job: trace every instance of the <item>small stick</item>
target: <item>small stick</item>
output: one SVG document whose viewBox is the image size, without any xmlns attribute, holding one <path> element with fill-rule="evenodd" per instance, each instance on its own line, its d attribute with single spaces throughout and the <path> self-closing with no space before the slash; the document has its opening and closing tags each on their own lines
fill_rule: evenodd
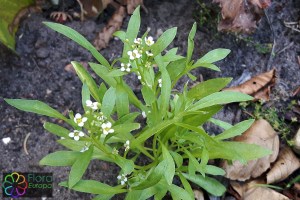
<svg viewBox="0 0 300 200">
<path fill-rule="evenodd" d="M 29 154 L 27 150 L 27 143 L 28 139 L 31 134 L 32 133 L 28 133 L 25 138 L 23 143 L 23 147 L 26 154 L 29 155 Z"/>
</svg>

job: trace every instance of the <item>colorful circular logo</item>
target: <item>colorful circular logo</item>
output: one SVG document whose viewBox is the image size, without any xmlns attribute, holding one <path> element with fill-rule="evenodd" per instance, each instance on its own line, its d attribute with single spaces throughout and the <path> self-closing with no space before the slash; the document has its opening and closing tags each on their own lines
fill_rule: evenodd
<svg viewBox="0 0 300 200">
<path fill-rule="evenodd" d="M 2 186 L 4 189 L 5 194 L 13 198 L 17 198 L 24 195 L 28 186 L 28 182 L 26 180 L 25 176 L 22 175 L 16 172 L 13 172 L 13 173 L 6 175 L 3 182 Z"/>
</svg>

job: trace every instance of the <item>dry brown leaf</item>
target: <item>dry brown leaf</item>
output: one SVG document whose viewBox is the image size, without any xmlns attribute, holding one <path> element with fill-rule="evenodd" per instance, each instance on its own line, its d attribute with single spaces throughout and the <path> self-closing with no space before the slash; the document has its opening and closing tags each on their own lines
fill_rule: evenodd
<svg viewBox="0 0 300 200">
<path fill-rule="evenodd" d="M 296 134 L 293 141 L 294 145 L 293 143 L 293 148 L 294 152 L 298 154 L 299 156 L 300 154 L 300 127 Z"/>
<path fill-rule="evenodd" d="M 127 9 L 127 13 L 130 14 L 132 14 L 137 6 L 141 5 L 146 12 L 147 12 L 147 8 L 146 10 L 143 3 L 143 0 L 126 0 Z"/>
<path fill-rule="evenodd" d="M 261 99 L 260 100 L 268 101 L 269 99 L 271 87 L 273 87 L 275 83 L 276 77 L 275 73 L 275 69 L 272 69 L 271 71 L 257 75 L 244 83 L 240 85 L 224 89 L 224 90 L 229 91 L 234 91 L 244 93 L 253 96 L 255 100 Z"/>
<path fill-rule="evenodd" d="M 281 150 L 279 154 L 278 159 L 274 164 L 270 171 L 267 174 L 267 182 L 268 184 L 272 183 L 279 182 L 285 179 L 290 175 L 296 170 L 299 168 L 300 168 L 300 164 L 299 160 L 295 155 L 292 150 L 288 147 L 285 147 L 285 148 Z"/>
<path fill-rule="evenodd" d="M 110 39 L 112 38 L 113 33 L 119 30 L 122 24 L 123 20 L 126 15 L 126 12 L 124 7 L 122 6 L 120 6 L 114 13 L 112 17 L 110 19 L 107 24 L 101 31 L 95 39 L 94 42 L 94 44 L 97 50 L 100 50 L 107 47 L 108 44 Z"/>
<path fill-rule="evenodd" d="M 245 142 L 245 143 L 254 144 L 270 149 L 273 153 L 271 155 L 255 160 L 250 160 L 245 166 L 238 161 L 234 161 L 232 165 L 230 165 L 224 160 L 222 168 L 226 171 L 226 177 L 232 180 L 244 181 L 250 178 L 250 177 L 255 178 L 259 176 L 266 171 L 270 167 L 270 163 L 274 162 L 278 156 L 279 146 L 279 137 L 271 126 L 266 120 L 261 119 L 254 122 L 252 126 L 242 135 L 234 138 L 234 141 Z"/>
<path fill-rule="evenodd" d="M 82 18 L 81 20 L 83 20 L 83 15 L 88 18 L 97 17 L 107 6 L 113 0 L 77 0 L 81 8 Z"/>
<path fill-rule="evenodd" d="M 205 200 L 204 197 L 203 191 L 201 190 L 193 190 L 195 198 L 195 200 Z"/>
<path fill-rule="evenodd" d="M 232 1 L 226 0 L 213 0 L 213 2 L 218 3 L 222 9 L 221 14 L 222 12 L 222 19 L 218 26 L 218 30 L 221 31 L 245 32 L 251 32 L 256 29 L 256 24 L 260 19 L 264 9 L 271 5 L 271 0 L 230 0 Z"/>
<path fill-rule="evenodd" d="M 75 74 L 76 74 L 76 72 L 72 64 L 69 64 L 65 66 L 64 69 L 66 71 L 71 72 Z M 88 67 L 88 62 L 80 62 L 80 63 L 87 71 Z"/>
<path fill-rule="evenodd" d="M 235 181 L 231 181 L 230 183 L 232 188 L 235 193 L 236 194 L 232 194 L 238 199 L 249 200 L 290 200 L 287 197 L 269 188 L 265 187 L 260 187 L 256 185 L 265 183 L 261 180 L 253 180 L 253 181 L 245 183 L 239 183 Z"/>
</svg>

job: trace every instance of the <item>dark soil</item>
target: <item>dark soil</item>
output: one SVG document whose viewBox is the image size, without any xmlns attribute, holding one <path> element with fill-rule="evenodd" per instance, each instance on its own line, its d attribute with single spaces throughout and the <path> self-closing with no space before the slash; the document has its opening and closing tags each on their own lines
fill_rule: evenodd
<svg viewBox="0 0 300 200">
<path fill-rule="evenodd" d="M 74 43 L 43 25 L 42 21 L 49 21 L 49 13 L 45 12 L 41 14 L 33 14 L 21 23 L 16 39 L 17 43 L 16 49 L 18 57 L 3 47 L 0 48 L 0 81 L 1 85 L 0 96 L 6 98 L 18 98 L 37 99 L 47 103 L 62 112 L 69 110 L 76 112 L 82 111 L 81 104 L 81 82 L 74 73 L 65 71 L 64 67 L 72 61 L 89 61 L 93 60 L 92 56 L 85 50 Z M 284 26 L 284 21 L 299 21 L 300 2 L 296 0 L 274 0 L 271 7 L 265 11 L 270 21 L 264 16 L 258 26 L 257 31 L 251 36 L 251 42 L 240 39 L 234 34 L 218 33 L 215 26 L 208 26 L 213 28 L 200 27 L 196 35 L 195 49 L 194 54 L 196 59 L 213 48 L 227 48 L 233 51 L 224 61 L 217 63 L 223 72 L 218 73 L 203 69 L 197 70 L 194 74 L 198 76 L 202 74 L 204 80 L 214 77 L 234 77 L 233 84 L 237 84 L 239 79 L 242 75 L 249 76 L 258 74 L 274 67 L 277 71 L 278 80 L 272 94 L 272 98 L 276 106 L 284 106 L 286 101 L 290 99 L 291 93 L 300 83 L 300 72 L 297 57 L 300 53 L 300 39 L 299 34 Z M 57 137 L 45 131 L 42 126 L 44 121 L 54 121 L 45 117 L 19 111 L 7 105 L 1 97 L 0 139 L 10 136 L 12 140 L 7 146 L 0 142 L 0 171 L 43 172 L 54 172 L 54 186 L 53 199 L 63 200 L 70 199 L 91 199 L 92 195 L 85 194 L 67 190 L 56 185 L 60 182 L 67 179 L 69 168 L 55 168 L 39 166 L 39 160 L 50 153 L 64 148 L 56 143 Z M 194 21 L 194 17 L 199 8 L 196 1 L 176 0 L 152 1 L 144 0 L 149 13 L 142 12 L 142 33 L 149 27 L 151 28 L 150 34 L 157 38 L 157 33 L 174 26 L 178 26 L 178 34 L 172 46 L 178 46 L 180 54 L 185 54 L 187 45 L 187 36 Z M 119 169 L 111 164 L 94 160 L 86 172 L 85 178 L 95 179 L 112 185 L 116 183 Z M 108 19 L 108 14 L 104 13 L 98 20 L 76 21 L 65 23 L 75 29 L 92 41 Z M 121 53 L 121 42 L 117 40 L 112 40 L 108 48 L 100 52 L 111 61 Z M 275 56 L 271 56 L 269 52 L 265 54 L 259 53 L 252 43 L 272 43 L 276 43 L 274 50 Z M 219 114 L 218 117 L 229 122 L 236 122 L 235 111 L 228 109 Z M 138 83 L 134 77 L 129 77 L 128 81 L 134 90 L 138 91 Z M 24 138 L 29 134 L 27 148 L 29 155 L 25 153 L 23 146 Z M 188 79 L 184 78 L 178 86 L 179 90 Z M 124 22 L 123 29 L 127 28 L 128 16 Z"/>
</svg>

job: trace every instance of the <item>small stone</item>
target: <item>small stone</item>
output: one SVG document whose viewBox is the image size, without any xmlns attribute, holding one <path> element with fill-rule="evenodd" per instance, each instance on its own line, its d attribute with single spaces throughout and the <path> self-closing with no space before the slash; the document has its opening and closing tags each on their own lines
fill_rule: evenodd
<svg viewBox="0 0 300 200">
<path fill-rule="evenodd" d="M 47 58 L 49 54 L 49 50 L 47 48 L 41 47 L 43 48 L 38 49 L 36 53 L 36 56 L 39 58 Z"/>
<path fill-rule="evenodd" d="M 2 142 L 6 145 L 11 141 L 11 138 L 9 137 L 5 137 L 7 138 L 2 138 Z"/>
</svg>

